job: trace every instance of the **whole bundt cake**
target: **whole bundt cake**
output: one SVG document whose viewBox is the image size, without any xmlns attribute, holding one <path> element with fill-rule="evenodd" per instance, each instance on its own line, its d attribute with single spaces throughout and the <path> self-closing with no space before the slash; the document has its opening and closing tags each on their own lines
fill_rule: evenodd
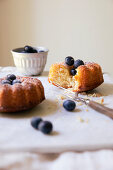
<svg viewBox="0 0 113 170">
<path fill-rule="evenodd" d="M 86 63 L 85 64 L 82 60 L 78 60 L 74 61 L 75 60 L 71 57 L 66 57 L 65 62 L 61 63 L 57 63 L 52 65 L 50 68 L 49 74 L 48 81 L 54 85 L 59 86 L 66 88 L 71 88 L 76 92 L 82 92 L 91 90 L 97 87 L 104 82 L 103 77 L 102 70 L 99 64 L 95 63 L 90 63 L 92 62 Z"/>
<path fill-rule="evenodd" d="M 7 76 L 8 77 L 0 78 L 0 112 L 15 112 L 25 110 L 32 108 L 42 102 L 45 98 L 44 92 L 44 88 L 40 80 L 36 78 L 24 77 L 16 76 L 12 74 Z"/>
</svg>

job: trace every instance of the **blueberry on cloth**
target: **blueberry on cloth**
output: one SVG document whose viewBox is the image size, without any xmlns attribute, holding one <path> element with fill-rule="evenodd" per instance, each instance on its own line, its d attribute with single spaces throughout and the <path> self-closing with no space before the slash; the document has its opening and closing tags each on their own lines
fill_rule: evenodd
<svg viewBox="0 0 113 170">
<path fill-rule="evenodd" d="M 49 121 L 42 121 L 41 123 L 40 121 L 39 127 L 38 125 L 39 130 L 45 134 L 47 134 L 51 133 L 51 132 L 53 128 L 53 126 L 51 122 Z"/>
<path fill-rule="evenodd" d="M 38 127 L 40 123 L 41 121 L 42 123 L 42 118 L 38 117 L 33 117 L 31 120 L 31 124 L 33 128 L 38 129 Z"/>
<path fill-rule="evenodd" d="M 74 101 L 70 100 L 65 100 L 63 103 L 63 107 L 68 111 L 73 111 L 75 109 L 76 105 L 76 103 Z"/>
</svg>

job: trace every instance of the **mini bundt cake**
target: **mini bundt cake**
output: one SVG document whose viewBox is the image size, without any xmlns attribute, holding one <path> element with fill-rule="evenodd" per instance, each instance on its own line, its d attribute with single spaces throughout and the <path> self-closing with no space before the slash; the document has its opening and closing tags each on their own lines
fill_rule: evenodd
<svg viewBox="0 0 113 170">
<path fill-rule="evenodd" d="M 101 68 L 99 64 L 95 63 L 85 63 L 81 60 L 79 60 L 73 61 L 75 60 L 71 57 L 66 57 L 65 62 L 61 63 L 57 63 L 52 65 L 50 68 L 49 74 L 48 81 L 54 85 L 59 86 L 66 88 L 71 88 L 76 92 L 82 92 L 91 90 L 97 87 L 101 84 L 102 84 L 104 80 L 103 81 L 103 76 Z"/>
<path fill-rule="evenodd" d="M 41 81 L 36 78 L 24 77 L 16 76 L 12 74 L 7 76 L 8 77 L 0 78 L 0 112 L 15 112 L 20 111 L 27 110 L 34 107 L 35 106 L 42 102 L 45 98 L 44 92 L 44 88 L 41 82 Z"/>
</svg>

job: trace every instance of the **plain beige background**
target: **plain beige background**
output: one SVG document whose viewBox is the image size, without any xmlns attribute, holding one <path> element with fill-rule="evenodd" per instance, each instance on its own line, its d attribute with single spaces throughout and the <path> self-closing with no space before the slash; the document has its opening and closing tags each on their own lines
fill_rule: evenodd
<svg viewBox="0 0 113 170">
<path fill-rule="evenodd" d="M 26 45 L 39 46 L 44 46 L 49 48 L 49 52 L 48 59 L 45 70 L 48 70 L 51 64 L 59 61 L 63 61 L 66 56 L 71 55 L 76 59 L 80 58 L 86 61 L 94 61 L 98 63 L 102 66 L 103 70 L 112 74 L 113 75 L 113 21 L 113 0 L 0 0 L 0 66 L 13 65 L 13 60 L 11 55 L 10 50 L 14 48 L 19 47 Z"/>
</svg>

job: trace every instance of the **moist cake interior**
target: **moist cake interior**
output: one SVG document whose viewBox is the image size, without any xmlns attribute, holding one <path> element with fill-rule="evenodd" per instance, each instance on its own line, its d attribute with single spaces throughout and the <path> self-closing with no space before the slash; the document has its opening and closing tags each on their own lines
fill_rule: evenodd
<svg viewBox="0 0 113 170">
<path fill-rule="evenodd" d="M 77 84 L 77 81 L 75 81 L 75 76 L 77 75 L 73 76 L 70 74 L 70 70 L 61 65 L 57 65 L 57 69 L 55 69 L 52 75 L 52 82 L 53 84 L 61 86 L 65 88 L 74 88 L 74 90 Z"/>
</svg>

